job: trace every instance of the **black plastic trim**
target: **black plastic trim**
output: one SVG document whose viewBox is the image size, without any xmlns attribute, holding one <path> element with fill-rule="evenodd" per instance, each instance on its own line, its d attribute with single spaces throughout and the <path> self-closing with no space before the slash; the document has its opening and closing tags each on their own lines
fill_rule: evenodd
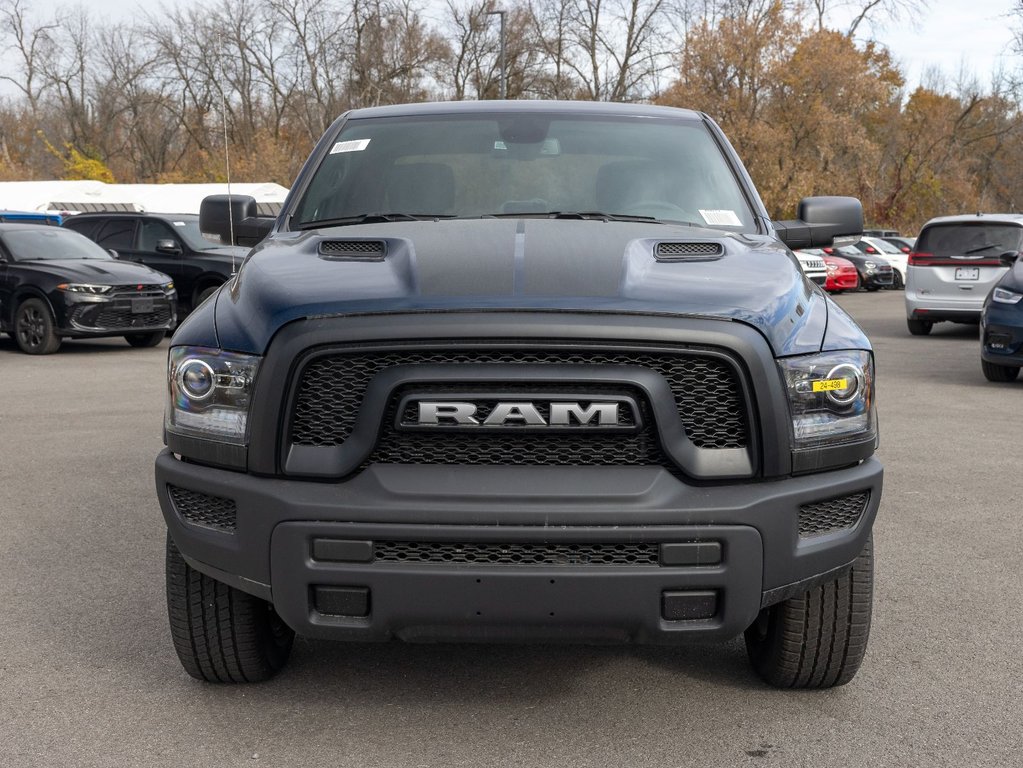
<svg viewBox="0 0 1023 768">
<path fill-rule="evenodd" d="M 232 444 L 181 435 L 165 429 L 165 443 L 171 451 L 180 455 L 201 463 L 229 469 L 245 470 L 247 465 L 248 448 L 243 445 Z"/>
</svg>

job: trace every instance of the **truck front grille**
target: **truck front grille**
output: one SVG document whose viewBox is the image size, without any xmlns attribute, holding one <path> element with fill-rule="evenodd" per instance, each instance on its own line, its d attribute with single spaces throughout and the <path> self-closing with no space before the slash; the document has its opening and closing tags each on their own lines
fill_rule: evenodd
<svg viewBox="0 0 1023 768">
<path fill-rule="evenodd" d="M 449 564 L 496 565 L 591 565 L 636 566 L 659 564 L 659 545 L 655 543 L 614 543 L 592 544 L 561 543 L 555 544 L 409 542 L 411 541 L 379 541 L 374 543 L 374 560 L 384 562 Z"/>
<path fill-rule="evenodd" d="M 804 538 L 816 536 L 850 528 L 856 525 L 865 510 L 870 497 L 869 490 L 858 493 L 800 506 L 798 516 L 799 535 Z"/>
<path fill-rule="evenodd" d="M 696 351 L 616 351 L 580 346 L 566 349 L 495 349 L 461 348 L 453 341 L 443 349 L 374 350 L 338 352 L 315 358 L 301 371 L 291 420 L 290 443 L 306 446 L 338 446 L 349 437 L 368 386 L 374 376 L 390 366 L 423 364 L 592 365 L 648 367 L 665 378 L 674 396 L 676 407 L 689 438 L 698 448 L 745 448 L 749 442 L 749 427 L 741 384 L 733 367 L 725 359 Z M 647 433 L 601 441 L 601 435 L 545 435 L 539 440 L 526 435 L 488 435 L 483 440 L 448 434 L 397 438 L 385 433 L 378 448 L 382 461 L 385 454 L 403 462 L 420 463 L 426 455 L 445 456 L 439 463 L 509 463 L 509 453 L 530 464 L 661 463 L 656 437 L 651 427 Z M 598 454 L 622 454 L 615 460 L 592 460 Z M 465 462 L 464 457 L 487 454 L 489 458 Z M 638 455 L 646 458 L 638 462 L 621 458 Z"/>
</svg>

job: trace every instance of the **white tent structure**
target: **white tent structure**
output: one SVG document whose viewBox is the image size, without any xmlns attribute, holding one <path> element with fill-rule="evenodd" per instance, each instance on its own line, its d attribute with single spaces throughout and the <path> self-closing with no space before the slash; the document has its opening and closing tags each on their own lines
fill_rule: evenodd
<svg viewBox="0 0 1023 768">
<path fill-rule="evenodd" d="M 0 182 L 0 209 L 64 213 L 105 210 L 142 211 L 157 213 L 198 213 L 202 199 L 211 194 L 227 194 L 227 185 L 222 183 L 202 184 L 108 184 L 97 181 L 55 181 L 38 181 Z M 276 215 L 289 190 L 275 183 L 231 183 L 231 193 L 235 195 L 249 195 L 256 199 L 261 215 Z"/>
</svg>

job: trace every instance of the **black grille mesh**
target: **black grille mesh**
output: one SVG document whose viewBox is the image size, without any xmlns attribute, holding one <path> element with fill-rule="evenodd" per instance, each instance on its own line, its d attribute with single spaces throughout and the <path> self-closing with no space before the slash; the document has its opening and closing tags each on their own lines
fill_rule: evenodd
<svg viewBox="0 0 1023 768">
<path fill-rule="evenodd" d="M 324 255 L 338 257 L 371 257 L 382 258 L 385 253 L 385 242 L 377 240 L 325 240 L 320 243 L 319 252 Z"/>
<path fill-rule="evenodd" d="M 237 520 L 237 508 L 233 500 L 197 492 L 168 484 L 168 492 L 177 511 L 182 518 L 192 524 L 225 532 L 234 532 Z"/>
<path fill-rule="evenodd" d="M 721 243 L 709 242 L 659 242 L 656 247 L 656 257 L 668 259 L 676 258 L 680 259 L 691 258 L 704 258 L 721 256 L 724 252 Z"/>
<path fill-rule="evenodd" d="M 291 431 L 292 443 L 319 447 L 340 445 L 350 434 L 368 383 L 375 374 L 393 365 L 491 363 L 515 365 L 629 365 L 646 367 L 663 375 L 674 395 L 678 411 L 689 437 L 696 446 L 706 448 L 741 448 L 748 444 L 748 430 L 745 406 L 737 376 L 728 363 L 716 357 L 668 352 L 640 352 L 577 348 L 571 350 L 467 349 L 450 348 L 442 350 L 358 351 L 331 354 L 316 359 L 303 370 L 295 403 Z M 472 436 L 438 435 L 443 441 L 471 443 L 470 451 L 485 450 L 497 444 L 489 433 L 486 440 L 473 440 Z M 549 450 L 570 442 L 588 440 L 586 435 L 561 439 L 544 438 Z M 519 437 L 511 435 L 506 447 L 515 448 L 511 441 Z M 618 450 L 623 449 L 618 441 L 613 441 Z"/>
<path fill-rule="evenodd" d="M 168 301 L 154 305 L 154 311 L 146 313 L 132 313 L 130 305 L 120 306 L 114 304 L 98 309 L 85 306 L 75 309 L 71 317 L 72 322 L 79 327 L 100 330 L 119 330 L 130 331 L 140 328 L 155 328 L 168 325 L 171 315 L 171 309 Z"/>
<path fill-rule="evenodd" d="M 810 537 L 850 528 L 856 524 L 866 508 L 870 495 L 869 490 L 846 496 L 800 506 L 798 517 L 799 533 L 801 537 Z"/>
<path fill-rule="evenodd" d="M 374 544 L 376 561 L 408 563 L 511 565 L 659 565 L 659 545 L 655 543 L 558 544 L 478 543 L 455 543 L 388 541 L 379 541 Z"/>
</svg>

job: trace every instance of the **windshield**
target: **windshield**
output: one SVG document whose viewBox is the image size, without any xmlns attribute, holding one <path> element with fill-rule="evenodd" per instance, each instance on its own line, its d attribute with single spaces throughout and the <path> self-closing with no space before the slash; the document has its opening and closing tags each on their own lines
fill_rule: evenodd
<svg viewBox="0 0 1023 768">
<path fill-rule="evenodd" d="M 1022 227 L 1008 224 L 969 223 L 937 225 L 927 228 L 920 236 L 915 248 L 919 252 L 932 254 L 937 257 L 944 257 L 968 255 L 995 258 L 1003 252 L 1020 250 Z"/>
<path fill-rule="evenodd" d="M 354 119 L 347 122 L 313 176 L 290 222 L 293 228 L 353 223 L 375 216 L 399 221 L 419 217 L 454 217 L 594 215 L 682 222 L 734 231 L 756 232 L 755 218 L 728 163 L 706 126 L 698 120 L 633 117 L 584 116 L 530 113 L 503 113 Z"/>
<path fill-rule="evenodd" d="M 111 260 L 112 256 L 101 247 L 81 234 L 69 230 L 51 227 L 35 226 L 31 229 L 22 229 L 4 232 L 2 238 L 14 261 L 48 261 L 92 259 L 97 260 Z"/>
</svg>

